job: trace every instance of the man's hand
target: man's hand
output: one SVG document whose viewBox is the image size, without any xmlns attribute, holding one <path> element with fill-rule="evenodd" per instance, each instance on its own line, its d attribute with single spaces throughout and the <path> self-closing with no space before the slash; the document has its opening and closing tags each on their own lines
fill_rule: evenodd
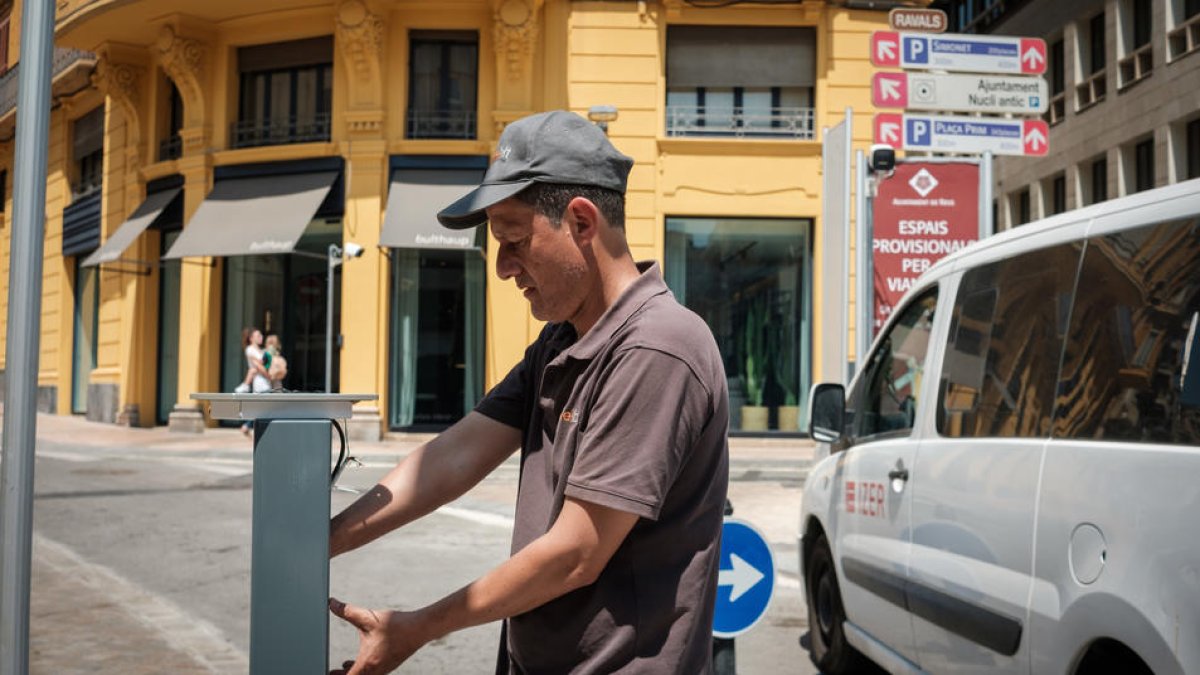
<svg viewBox="0 0 1200 675">
<path fill-rule="evenodd" d="M 383 610 L 372 610 L 348 605 L 334 598 L 330 598 L 329 607 L 333 614 L 351 624 L 359 631 L 360 643 L 358 652 L 354 660 L 344 662 L 342 669 L 331 671 L 330 675 L 381 675 L 392 672 L 429 640 L 421 635 L 414 613 Z"/>
</svg>

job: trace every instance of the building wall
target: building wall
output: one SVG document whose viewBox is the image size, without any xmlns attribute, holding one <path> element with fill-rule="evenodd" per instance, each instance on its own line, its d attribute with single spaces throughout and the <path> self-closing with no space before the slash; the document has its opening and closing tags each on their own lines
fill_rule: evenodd
<svg viewBox="0 0 1200 675">
<path fill-rule="evenodd" d="M 1153 138 L 1156 187 L 1180 181 L 1187 161 L 1182 146 L 1182 124 L 1200 115 L 1200 50 L 1170 58 L 1167 34 L 1180 24 L 1174 17 L 1182 3 L 1170 0 L 1152 2 L 1152 69 L 1147 77 L 1127 85 L 1120 76 L 1119 61 L 1129 53 L 1127 32 L 1131 31 L 1130 3 L 1125 0 L 1074 0 L 1070 2 L 1044 0 L 1024 4 L 988 29 L 993 34 L 1041 37 L 1049 43 L 1063 38 L 1065 57 L 1065 118 L 1050 126 L 1050 152 L 1043 158 L 1004 157 L 996 159 L 995 184 L 999 215 L 997 229 L 1017 226 L 1017 198 L 1026 188 L 1030 191 L 1031 220 L 1050 215 L 1052 178 L 1063 173 L 1066 178 L 1068 210 L 1090 204 L 1088 184 L 1092 159 L 1107 157 L 1107 190 L 1109 198 L 1135 193 L 1131 164 L 1132 144 L 1147 137 Z M 1102 11 L 1105 18 L 1105 96 L 1099 103 L 1081 106 L 1076 90 L 1086 77 L 1084 59 L 1087 20 Z"/>
<path fill-rule="evenodd" d="M 102 239 L 109 237 L 143 199 L 147 182 L 177 173 L 184 178 L 184 222 L 191 218 L 212 185 L 214 166 L 341 155 L 347 163 L 344 238 L 365 245 L 365 255 L 343 266 L 342 315 L 341 391 L 377 393 L 381 401 L 356 408 L 356 415 L 379 430 L 387 403 L 389 262 L 377 246 L 387 192 L 390 154 L 488 155 L 507 122 L 538 110 L 565 108 L 584 114 L 592 104 L 617 105 L 621 115 L 608 129 L 615 146 L 635 159 L 627 197 L 627 230 L 635 258 L 663 260 L 667 216 L 810 218 L 814 224 L 814 252 L 821 251 L 821 129 L 841 122 L 846 107 L 854 107 L 854 148 L 865 149 L 871 140 L 869 32 L 886 27 L 885 12 L 845 9 L 814 0 L 792 5 L 699 8 L 674 0 L 661 3 L 465 0 L 451 4 L 341 1 L 296 8 L 289 2 L 266 0 L 249 16 L 241 3 L 216 0 L 201 7 L 185 2 L 60 2 L 59 43 L 98 53 L 96 86 L 61 102 L 52 117 L 48 191 L 40 385 L 56 388 L 57 411 L 69 412 L 72 341 L 71 260 L 61 257 L 62 209 L 69 199 L 69 121 L 106 101 Z M 816 31 L 815 140 L 667 137 L 665 125 L 667 27 L 677 24 L 813 27 Z M 329 142 L 237 149 L 229 148 L 229 124 L 236 119 L 238 46 L 335 34 L 332 131 Z M 102 272 L 98 362 L 89 382 L 116 388 L 115 422 L 154 424 L 158 269 L 141 274 L 105 267 Z M 473 29 L 479 33 L 478 135 L 474 140 L 405 140 L 410 29 Z M 179 388 L 176 398 L 182 428 L 205 423 L 189 395 L 218 388 L 222 261 L 202 259 L 182 265 Z M 490 275 L 487 284 L 485 385 L 490 387 L 506 374 L 541 328 L 515 286 Z M 183 154 L 178 160 L 157 160 L 170 82 L 177 83 L 184 101 Z M 154 261 L 159 255 L 159 233 L 149 230 L 124 257 Z M 826 279 L 819 252 L 814 259 L 814 320 L 819 326 L 825 286 L 842 280 Z M 0 166 L 12 166 L 12 143 L 0 146 Z M 813 345 L 813 364 L 820 364 L 820 340 Z M 488 247 L 489 270 L 494 270 L 495 245 Z M 7 285 L 7 252 L 0 266 Z M 839 376 L 817 371 L 814 380 Z"/>
</svg>

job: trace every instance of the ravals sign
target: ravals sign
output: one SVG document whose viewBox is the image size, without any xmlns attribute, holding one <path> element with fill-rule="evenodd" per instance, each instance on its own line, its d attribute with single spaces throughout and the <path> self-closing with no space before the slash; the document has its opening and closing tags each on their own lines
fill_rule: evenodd
<svg viewBox="0 0 1200 675">
<path fill-rule="evenodd" d="M 978 239 L 979 204 L 979 168 L 977 164 L 961 162 L 949 163 L 906 162 L 897 164 L 894 174 L 880 184 L 874 204 L 873 240 L 875 297 L 874 330 L 878 332 L 900 299 L 922 273 L 943 257 L 961 249 Z"/>
</svg>

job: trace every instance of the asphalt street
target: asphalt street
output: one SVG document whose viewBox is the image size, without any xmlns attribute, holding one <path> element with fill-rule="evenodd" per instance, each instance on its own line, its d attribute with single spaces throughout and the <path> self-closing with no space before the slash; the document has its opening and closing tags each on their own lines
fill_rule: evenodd
<svg viewBox="0 0 1200 675">
<path fill-rule="evenodd" d="M 151 452 L 141 448 L 74 444 L 60 440 L 39 442 L 34 512 L 35 546 L 31 620 L 31 659 L 35 673 L 246 672 L 249 652 L 251 461 L 249 452 Z M 460 500 L 360 550 L 331 562 L 331 593 L 348 602 L 378 607 L 415 607 L 434 600 L 473 580 L 508 555 L 517 466 L 510 461 Z M 738 673 L 815 673 L 798 639 L 806 632 L 805 609 L 797 578 L 795 532 L 802 473 L 735 461 L 730 492 L 737 516 L 754 523 L 771 541 L 780 577 L 767 616 L 736 642 Z M 421 673 L 491 673 L 494 663 L 499 626 L 487 625 L 455 633 L 422 649 L 398 672 Z M 393 458 L 365 457 L 364 466 L 350 468 L 342 475 L 342 487 L 360 489 L 372 485 L 390 466 Z M 358 643 L 354 630 L 333 618 L 330 633 L 330 664 L 352 656 Z M 355 495 L 336 490 L 330 498 L 333 511 L 353 501 Z M 152 645 L 158 660 L 139 670 L 130 667 Z M 63 649 L 64 622 L 71 626 L 71 639 L 92 648 Z"/>
</svg>

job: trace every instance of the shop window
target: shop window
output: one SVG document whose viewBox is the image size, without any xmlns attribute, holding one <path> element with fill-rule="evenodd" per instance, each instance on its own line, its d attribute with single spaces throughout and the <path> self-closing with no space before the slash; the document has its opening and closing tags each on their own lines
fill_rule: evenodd
<svg viewBox="0 0 1200 675">
<path fill-rule="evenodd" d="M 74 121 L 72 126 L 73 144 L 74 181 L 72 187 L 73 199 L 78 199 L 99 190 L 102 184 L 104 133 L 104 107 L 100 106 Z"/>
<path fill-rule="evenodd" d="M 1103 11 L 1078 25 L 1078 45 L 1079 67 L 1076 88 L 1076 110 L 1080 111 L 1102 100 L 1106 92 L 1106 42 L 1105 15 Z"/>
<path fill-rule="evenodd" d="M 721 136 L 814 139 L 815 32 L 810 28 L 699 26 L 670 26 L 667 37 L 667 77 L 666 132 L 668 136 Z"/>
<path fill-rule="evenodd" d="M 410 34 L 410 59 L 409 100 L 407 112 L 406 137 L 414 139 L 475 139 L 477 134 L 478 36 L 474 33 L 415 31 Z"/>
<path fill-rule="evenodd" d="M 936 287 L 905 306 L 868 361 L 865 372 L 857 381 L 848 399 L 847 416 L 852 436 L 857 439 L 883 434 L 908 435 L 915 423 L 920 395 L 924 379 L 924 369 L 937 302 L 937 291 Z"/>
<path fill-rule="evenodd" d="M 1065 117 L 1066 105 L 1065 82 L 1065 51 L 1063 39 L 1060 37 L 1050 43 L 1048 51 L 1048 65 L 1047 72 L 1050 97 L 1049 108 L 1045 116 L 1047 123 L 1052 125 L 1061 122 Z"/>
<path fill-rule="evenodd" d="M 811 379 L 811 221 L 798 219 L 744 219 L 666 218 L 665 280 L 679 301 L 704 319 L 713 333 L 722 356 L 728 380 L 732 431 L 738 432 L 795 432 L 807 426 L 803 418 Z"/>
<path fill-rule="evenodd" d="M 1056 438 L 1164 443 L 1195 446 L 1200 442 L 1200 318 L 1200 221 L 1190 220 L 1163 223 L 1089 239 L 1084 257 L 1058 385 L 1059 406 L 1052 429 Z"/>
<path fill-rule="evenodd" d="M 92 371 L 96 368 L 98 355 L 99 279 L 98 267 L 81 267 L 81 257 L 75 257 L 74 280 L 72 370 L 71 413 L 86 414 L 88 405 L 88 382 Z"/>
<path fill-rule="evenodd" d="M 235 148 L 295 143 L 329 141 L 331 120 L 333 41 L 329 36 L 238 49 L 239 94 L 239 115 L 231 130 L 231 146 Z"/>
<path fill-rule="evenodd" d="M 173 82 L 167 79 L 166 84 L 169 89 L 168 100 L 166 106 L 165 126 L 163 127 L 159 144 L 158 157 L 159 161 L 178 159 L 182 154 L 182 143 L 181 130 L 183 126 L 183 102 L 180 92 Z"/>
<path fill-rule="evenodd" d="M 947 437 L 1045 437 L 1049 432 L 1054 403 L 1055 384 L 1080 247 L 1071 244 L 1030 252 L 965 272 L 955 302 L 940 379 L 938 421 L 938 432 Z"/>
<path fill-rule="evenodd" d="M 1118 63 L 1121 88 L 1127 87 L 1150 75 L 1153 63 L 1151 38 L 1152 30 L 1152 0 L 1123 0 L 1120 4 L 1123 33 L 1123 55 Z"/>
<path fill-rule="evenodd" d="M 1168 32 L 1168 41 L 1169 59 L 1174 60 L 1200 49 L 1200 0 L 1171 0 L 1169 9 L 1171 13 L 1170 28 Z"/>
</svg>

